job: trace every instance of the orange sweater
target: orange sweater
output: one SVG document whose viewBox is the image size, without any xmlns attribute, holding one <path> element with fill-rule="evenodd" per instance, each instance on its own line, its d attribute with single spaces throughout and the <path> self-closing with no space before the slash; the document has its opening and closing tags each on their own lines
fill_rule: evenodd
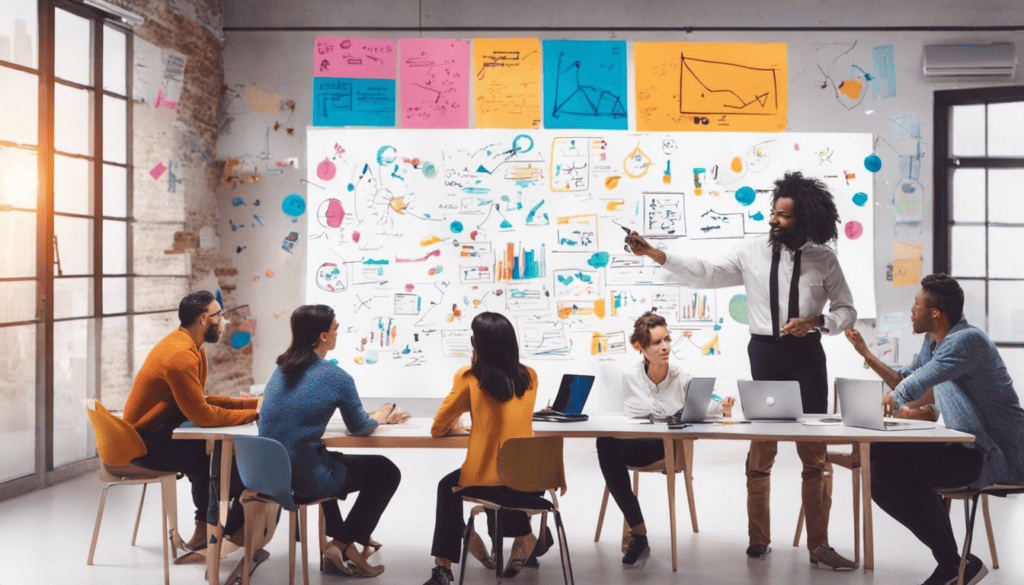
<svg viewBox="0 0 1024 585">
<path fill-rule="evenodd" d="M 189 335 L 180 329 L 169 334 L 154 347 L 136 376 L 122 418 L 141 433 L 154 430 L 180 411 L 191 421 L 200 427 L 232 426 L 255 421 L 258 415 L 256 410 L 257 400 L 205 395 L 205 384 L 207 376 L 207 363 L 205 351 L 197 347 Z"/>
<path fill-rule="evenodd" d="M 501 485 L 497 471 L 497 456 L 501 447 L 507 439 L 532 436 L 532 415 L 536 399 L 537 383 L 536 373 L 530 368 L 531 385 L 522 397 L 510 399 L 502 404 L 481 388 L 470 367 L 459 369 L 454 378 L 453 387 L 436 414 L 431 431 L 433 438 L 444 436 L 454 427 L 463 412 L 471 412 L 472 425 L 466 459 L 461 469 L 459 486 L 488 486 Z"/>
</svg>

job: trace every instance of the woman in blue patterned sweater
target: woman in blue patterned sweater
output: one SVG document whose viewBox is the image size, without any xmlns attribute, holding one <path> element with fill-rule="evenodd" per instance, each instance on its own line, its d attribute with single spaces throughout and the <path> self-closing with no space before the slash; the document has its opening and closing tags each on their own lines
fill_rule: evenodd
<svg viewBox="0 0 1024 585">
<path fill-rule="evenodd" d="M 325 305 L 305 305 L 296 309 L 291 316 L 292 341 L 288 350 L 277 358 L 278 367 L 266 384 L 259 422 L 259 435 L 280 441 L 288 452 L 292 467 L 292 488 L 297 496 L 308 500 L 340 496 L 355 492 L 359 494 L 347 518 L 343 519 L 335 499 L 322 504 L 326 522 L 326 533 L 334 539 L 323 555 L 327 561 L 324 566 L 345 574 L 372 577 L 384 572 L 383 565 L 371 566 L 358 551 L 355 544 L 369 545 L 371 534 L 401 481 L 400 471 L 388 458 L 378 455 L 350 455 L 328 450 L 321 438 L 333 413 L 339 409 L 349 433 L 356 435 L 370 435 L 380 424 L 404 422 L 409 416 L 386 404 L 370 414 L 364 410 L 351 375 L 324 358 L 336 345 L 338 324 L 333 309 Z"/>
</svg>

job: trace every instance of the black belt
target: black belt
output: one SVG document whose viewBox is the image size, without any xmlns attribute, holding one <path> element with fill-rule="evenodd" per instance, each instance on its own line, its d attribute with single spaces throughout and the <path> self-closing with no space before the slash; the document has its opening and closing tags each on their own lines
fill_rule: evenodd
<svg viewBox="0 0 1024 585">
<path fill-rule="evenodd" d="M 770 343 L 800 344 L 805 343 L 820 342 L 821 337 L 821 333 L 817 331 L 812 331 L 803 337 L 799 337 L 792 335 L 787 335 L 776 338 L 771 335 L 765 335 L 751 334 L 751 339 L 756 341 Z"/>
</svg>

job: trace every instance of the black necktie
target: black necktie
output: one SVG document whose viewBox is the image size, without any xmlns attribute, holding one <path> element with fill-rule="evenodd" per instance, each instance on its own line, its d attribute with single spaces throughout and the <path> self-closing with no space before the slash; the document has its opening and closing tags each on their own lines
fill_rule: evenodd
<svg viewBox="0 0 1024 585">
<path fill-rule="evenodd" d="M 780 259 L 780 250 L 776 249 L 773 253 L 769 287 L 770 287 L 770 298 L 772 323 L 773 337 L 780 338 L 779 294 L 778 287 L 778 270 Z M 788 313 L 788 319 L 799 317 L 799 309 L 798 304 L 799 296 L 798 287 L 802 250 L 796 250 L 794 257 L 793 274 L 790 289 Z"/>
</svg>

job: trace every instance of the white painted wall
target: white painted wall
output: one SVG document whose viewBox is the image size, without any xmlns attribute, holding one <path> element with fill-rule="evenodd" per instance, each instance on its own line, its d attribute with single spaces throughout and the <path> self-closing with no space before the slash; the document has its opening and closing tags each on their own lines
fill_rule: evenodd
<svg viewBox="0 0 1024 585">
<path fill-rule="evenodd" d="M 1024 59 L 1024 26 L 1013 31 L 833 30 L 783 31 L 625 31 L 625 27 L 1003 27 L 1024 21 L 1019 0 L 978 3 L 965 1 L 843 2 L 822 1 L 809 8 L 790 0 L 760 7 L 736 0 L 695 3 L 639 2 L 630 4 L 605 1 L 561 3 L 526 0 L 515 3 L 425 0 L 420 2 L 385 0 L 373 3 L 350 1 L 276 3 L 265 1 L 225 1 L 225 73 L 227 86 L 254 85 L 297 102 L 290 122 L 294 135 L 270 129 L 276 121 L 285 124 L 289 112 L 259 114 L 235 103 L 218 142 L 218 158 L 268 152 L 270 162 L 297 155 L 304 170 L 305 126 L 310 124 L 312 49 L 315 36 L 402 38 L 411 36 L 468 38 L 514 36 L 585 39 L 621 38 L 633 41 L 744 42 L 783 42 L 789 46 L 789 132 L 873 132 L 884 167 L 875 177 L 876 295 L 879 315 L 908 311 L 917 287 L 894 288 L 885 278 L 894 239 L 924 243 L 924 273 L 932 266 L 932 93 L 936 90 L 1007 84 L 924 81 L 920 66 L 924 45 L 958 42 L 1015 42 L 1019 59 Z M 250 304 L 259 323 L 254 340 L 254 382 L 265 382 L 289 340 L 288 314 L 303 301 L 305 221 L 294 223 L 280 211 L 280 203 L 290 192 L 305 195 L 304 171 L 288 168 L 281 176 L 262 173 L 259 183 L 219 189 L 222 250 L 233 257 L 240 276 L 235 298 Z M 894 225 L 892 208 L 886 204 L 897 178 L 897 154 L 915 154 L 915 141 L 896 142 L 889 116 L 914 113 L 921 118 L 922 152 L 920 180 L 925 190 L 925 218 L 920 224 Z M 896 58 L 897 96 L 875 100 L 870 92 L 861 104 L 849 110 L 837 101 L 832 86 L 822 87 L 821 67 L 839 81 L 850 72 L 849 60 L 871 72 L 872 47 L 893 44 Z M 454 32 L 404 30 L 316 31 L 315 27 L 467 27 Z M 617 31 L 501 31 L 495 27 L 616 26 Z M 831 376 L 865 375 L 853 351 L 848 361 L 829 363 Z M 901 360 L 908 360 L 921 343 L 907 331 L 900 338 Z M 300 232 L 300 242 L 292 255 L 280 250 L 283 237 L 290 231 Z M 825 340 L 830 356 L 841 353 L 842 336 Z M 242 27 L 303 27 L 309 30 L 235 30 Z M 245 221 L 247 227 L 232 231 L 227 221 Z M 265 226 L 253 228 L 253 211 L 260 214 Z M 866 336 L 872 335 L 873 321 L 859 324 Z M 235 208 L 230 201 L 238 195 L 247 203 Z M 856 43 L 852 51 L 833 65 L 833 60 Z"/>
</svg>

